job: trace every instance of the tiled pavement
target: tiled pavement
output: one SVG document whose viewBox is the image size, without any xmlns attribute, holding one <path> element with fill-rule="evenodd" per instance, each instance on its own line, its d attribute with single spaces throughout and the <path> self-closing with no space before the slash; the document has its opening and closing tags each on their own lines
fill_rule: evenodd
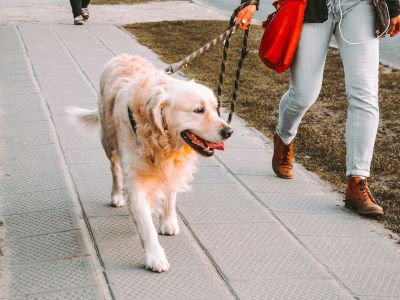
<svg viewBox="0 0 400 300">
<path fill-rule="evenodd" d="M 182 233 L 176 237 L 159 237 L 173 267 L 165 274 L 155 274 L 144 270 L 143 252 L 127 208 L 116 209 L 109 206 L 111 180 L 108 163 L 97 136 L 83 135 L 68 122 L 63 106 L 95 107 L 98 79 L 104 63 L 118 52 L 134 53 L 147 57 L 160 67 L 164 66 L 154 54 L 121 29 L 110 25 L 93 24 L 80 27 L 63 24 L 16 24 L 0 25 L 0 219 L 2 223 L 0 229 L 0 299 L 291 299 L 400 299 L 400 247 L 393 242 L 381 225 L 361 218 L 343 209 L 340 197 L 314 175 L 297 166 L 297 177 L 289 182 L 274 176 L 270 166 L 271 143 L 236 117 L 234 122 L 235 134 L 227 144 L 226 151 L 208 159 L 202 159 L 191 192 L 179 196 L 178 204 Z"/>
</svg>

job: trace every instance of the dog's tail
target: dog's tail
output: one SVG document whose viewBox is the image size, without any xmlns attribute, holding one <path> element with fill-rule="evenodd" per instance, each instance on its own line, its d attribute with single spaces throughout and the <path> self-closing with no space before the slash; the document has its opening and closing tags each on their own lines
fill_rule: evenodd
<svg viewBox="0 0 400 300">
<path fill-rule="evenodd" d="M 99 115 L 97 108 L 93 110 L 85 109 L 77 107 L 69 106 L 70 107 L 66 107 L 65 111 L 71 116 L 72 121 L 83 129 L 88 130 L 93 130 L 98 129 L 100 128 Z"/>
</svg>

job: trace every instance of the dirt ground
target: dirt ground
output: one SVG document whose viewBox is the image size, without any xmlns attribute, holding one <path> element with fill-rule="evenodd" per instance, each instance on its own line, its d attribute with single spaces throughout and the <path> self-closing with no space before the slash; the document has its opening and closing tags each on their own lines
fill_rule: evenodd
<svg viewBox="0 0 400 300">
<path fill-rule="evenodd" d="M 318 100 L 306 114 L 300 126 L 296 140 L 295 153 L 296 160 L 307 168 L 331 183 L 342 193 L 345 188 L 345 122 L 347 107 L 344 83 L 344 73 L 339 52 L 331 48 L 329 52 L 325 69 L 323 86 Z M 387 213 L 381 220 L 388 228 L 400 234 L 400 140 L 400 72 L 381 65 L 380 72 L 380 124 L 375 149 L 370 181 L 371 190 Z M 288 87 L 289 73 L 278 74 L 266 68 L 258 58 L 258 45 L 262 32 L 261 26 L 252 26 L 249 45 L 249 53 L 243 67 L 238 98 L 237 114 L 266 135 L 271 138 L 277 122 L 279 100 Z M 213 38 L 226 29 L 226 22 L 214 21 L 178 21 L 129 25 L 125 27 L 138 38 L 139 42 L 153 49 L 166 63 L 175 63 Z M 196 60 L 182 72 L 188 76 L 212 88 L 216 87 L 222 53 L 222 45 Z M 242 37 L 242 33 L 238 33 L 232 38 L 230 56 L 233 59 L 228 61 L 223 100 L 226 104 L 231 88 Z"/>
</svg>

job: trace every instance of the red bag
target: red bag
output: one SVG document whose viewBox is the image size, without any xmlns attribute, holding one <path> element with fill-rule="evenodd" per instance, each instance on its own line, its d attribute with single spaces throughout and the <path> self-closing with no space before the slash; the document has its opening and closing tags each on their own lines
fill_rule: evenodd
<svg viewBox="0 0 400 300">
<path fill-rule="evenodd" d="M 293 61 L 297 48 L 301 33 L 306 5 L 306 0 L 279 0 L 273 3 L 273 4 L 277 10 L 273 13 L 269 15 L 266 21 L 264 21 L 262 25 L 265 29 L 259 48 L 259 57 L 268 67 L 280 73 L 288 69 Z"/>
</svg>

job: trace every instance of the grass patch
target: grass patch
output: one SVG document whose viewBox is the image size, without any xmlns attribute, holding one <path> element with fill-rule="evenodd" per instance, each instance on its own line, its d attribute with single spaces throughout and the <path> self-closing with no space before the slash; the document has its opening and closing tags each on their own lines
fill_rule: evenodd
<svg viewBox="0 0 400 300">
<path fill-rule="evenodd" d="M 109 4 L 117 5 L 120 4 L 135 4 L 151 2 L 157 2 L 172 1 L 170 0 L 91 0 L 90 4 L 98 5 Z"/>
<path fill-rule="evenodd" d="M 347 181 L 345 175 L 345 141 L 344 137 L 347 102 L 344 85 L 344 73 L 339 51 L 330 49 L 327 60 L 322 91 L 317 101 L 304 117 L 297 136 L 295 151 L 297 161 L 335 186 L 339 191 L 343 192 Z M 370 184 L 372 191 L 386 211 L 386 216 L 381 219 L 386 227 L 400 234 L 400 108 L 400 73 L 382 66 L 380 70 L 380 102 L 381 118 L 372 166 Z M 249 44 L 250 52 L 243 66 L 238 99 L 237 114 L 271 139 L 277 122 L 279 100 L 288 87 L 290 73 L 278 74 L 266 68 L 259 60 L 257 50 L 262 31 L 261 26 L 252 26 Z M 126 29 L 133 33 L 141 43 L 153 49 L 166 63 L 175 63 L 213 38 L 226 29 L 227 23 L 218 21 L 177 21 L 128 25 Z M 193 62 L 184 72 L 188 76 L 210 87 L 215 90 L 222 52 L 222 46 L 205 54 Z M 227 93 L 231 88 L 242 36 L 237 33 L 232 40 L 230 56 L 236 58 L 228 61 L 225 83 L 225 96 L 222 100 L 227 104 Z"/>
</svg>

